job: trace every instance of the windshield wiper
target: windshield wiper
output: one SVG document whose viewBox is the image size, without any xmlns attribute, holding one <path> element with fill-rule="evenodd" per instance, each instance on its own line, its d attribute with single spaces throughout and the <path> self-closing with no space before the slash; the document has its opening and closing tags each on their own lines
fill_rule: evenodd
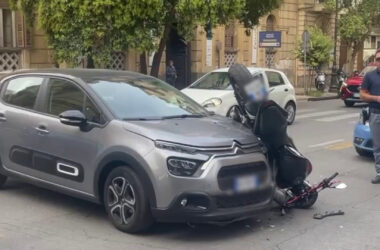
<svg viewBox="0 0 380 250">
<path fill-rule="evenodd" d="M 141 117 L 142 118 L 124 118 L 121 120 L 126 121 L 144 121 L 155 120 L 159 120 L 162 118 L 160 117 L 149 117 L 145 118 Z"/>
<path fill-rule="evenodd" d="M 180 115 L 166 116 L 160 118 L 163 119 L 169 119 L 184 118 L 201 118 L 206 116 L 207 115 L 199 114 L 182 114 L 184 115 Z"/>
</svg>

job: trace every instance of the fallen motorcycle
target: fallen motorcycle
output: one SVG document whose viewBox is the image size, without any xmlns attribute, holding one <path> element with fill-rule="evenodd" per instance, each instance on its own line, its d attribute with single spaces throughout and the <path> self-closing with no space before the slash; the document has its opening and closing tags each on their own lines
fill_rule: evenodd
<svg viewBox="0 0 380 250">
<path fill-rule="evenodd" d="M 267 149 L 267 158 L 272 168 L 273 176 L 276 186 L 274 193 L 273 198 L 281 207 L 283 212 L 287 208 L 295 207 L 300 208 L 310 208 L 317 200 L 319 191 L 328 188 L 342 188 L 346 185 L 334 180 L 338 173 L 336 173 L 315 185 L 310 185 L 306 179 L 310 174 L 312 170 L 312 163 L 298 151 L 293 141 L 287 134 L 287 112 L 274 102 L 267 99 L 269 92 L 263 79 L 263 75 L 259 73 L 252 75 L 244 65 L 236 64 L 229 68 L 229 76 L 238 105 L 232 108 L 230 117 L 250 128 L 255 135 L 259 137 Z"/>
</svg>

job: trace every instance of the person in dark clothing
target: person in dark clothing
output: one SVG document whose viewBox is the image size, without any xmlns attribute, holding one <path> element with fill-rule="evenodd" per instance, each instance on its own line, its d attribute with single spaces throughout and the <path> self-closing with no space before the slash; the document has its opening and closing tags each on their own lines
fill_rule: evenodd
<svg viewBox="0 0 380 250">
<path fill-rule="evenodd" d="M 177 77 L 177 74 L 176 69 L 175 69 L 173 60 L 169 60 L 169 64 L 166 69 L 166 80 L 170 85 L 175 86 L 176 81 Z"/>
<path fill-rule="evenodd" d="M 373 71 L 366 74 L 363 83 L 361 87 L 361 98 L 365 101 L 369 102 L 370 111 L 370 115 L 369 124 L 372 136 L 373 142 L 374 153 L 375 161 L 375 167 L 377 174 L 375 178 L 371 180 L 373 184 L 380 184 L 380 49 L 378 49 L 375 55 L 375 60 L 377 65 L 377 69 Z"/>
</svg>

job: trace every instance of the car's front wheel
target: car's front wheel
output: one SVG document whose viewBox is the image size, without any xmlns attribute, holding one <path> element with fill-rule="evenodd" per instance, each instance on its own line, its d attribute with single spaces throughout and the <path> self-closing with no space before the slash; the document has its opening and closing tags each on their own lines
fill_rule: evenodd
<svg viewBox="0 0 380 250">
<path fill-rule="evenodd" d="M 294 122 L 296 114 L 296 108 L 294 103 L 293 102 L 289 102 L 285 107 L 285 111 L 286 110 L 288 114 L 287 121 L 290 126 L 293 122 Z"/>
<path fill-rule="evenodd" d="M 131 233 L 136 233 L 144 231 L 152 225 L 153 221 L 148 198 L 144 190 L 142 183 L 136 173 L 128 167 L 118 167 L 113 169 L 108 176 L 104 186 L 104 205 L 109 218 L 115 227 L 124 232 Z"/>
<path fill-rule="evenodd" d="M 5 176 L 1 174 L 0 175 L 0 188 L 2 188 L 2 187 L 5 183 L 7 179 L 7 176 Z"/>
</svg>

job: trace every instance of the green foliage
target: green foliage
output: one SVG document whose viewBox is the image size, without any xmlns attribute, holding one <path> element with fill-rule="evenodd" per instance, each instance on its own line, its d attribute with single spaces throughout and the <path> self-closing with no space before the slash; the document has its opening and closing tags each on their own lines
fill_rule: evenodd
<svg viewBox="0 0 380 250">
<path fill-rule="evenodd" d="M 191 0 L 9 0 L 14 8 L 21 9 L 26 15 L 31 26 L 36 14 L 40 26 L 46 33 L 50 45 L 54 50 L 57 61 L 65 61 L 71 63 L 76 63 L 79 56 L 90 56 L 98 63 L 106 63 L 113 51 L 124 51 L 130 48 L 143 52 L 156 50 L 161 39 L 166 40 L 168 33 L 163 30 L 169 30 L 175 26 L 178 31 L 186 40 L 190 40 L 194 33 L 194 28 L 198 25 L 206 26 L 210 21 L 214 25 L 224 24 L 235 19 L 241 20 L 248 28 L 258 23 L 259 18 L 274 8 L 279 6 L 280 0 Z"/>
<path fill-rule="evenodd" d="M 308 66 L 310 66 L 314 68 L 318 68 L 325 63 L 328 63 L 331 59 L 331 52 L 334 46 L 332 39 L 319 28 L 315 26 L 308 28 L 310 35 L 310 49 L 307 55 L 306 61 Z M 300 61 L 304 61 L 304 54 L 302 41 L 299 41 L 297 48 L 295 52 L 297 57 Z"/>
<path fill-rule="evenodd" d="M 352 43 L 360 43 L 360 42 L 365 40 L 367 37 L 370 31 L 370 27 L 367 25 L 367 21 L 365 19 L 361 14 L 351 13 L 351 15 L 344 15 L 340 20 L 339 30 L 341 38 L 347 42 Z"/>
<path fill-rule="evenodd" d="M 339 24 L 339 33 L 342 39 L 349 43 L 356 50 L 360 44 L 364 42 L 371 32 L 372 26 L 376 20 L 378 20 L 380 13 L 380 7 L 379 0 L 363 0 L 356 2 L 352 2 L 351 6 L 348 6 L 345 14 L 341 16 Z"/>
</svg>

